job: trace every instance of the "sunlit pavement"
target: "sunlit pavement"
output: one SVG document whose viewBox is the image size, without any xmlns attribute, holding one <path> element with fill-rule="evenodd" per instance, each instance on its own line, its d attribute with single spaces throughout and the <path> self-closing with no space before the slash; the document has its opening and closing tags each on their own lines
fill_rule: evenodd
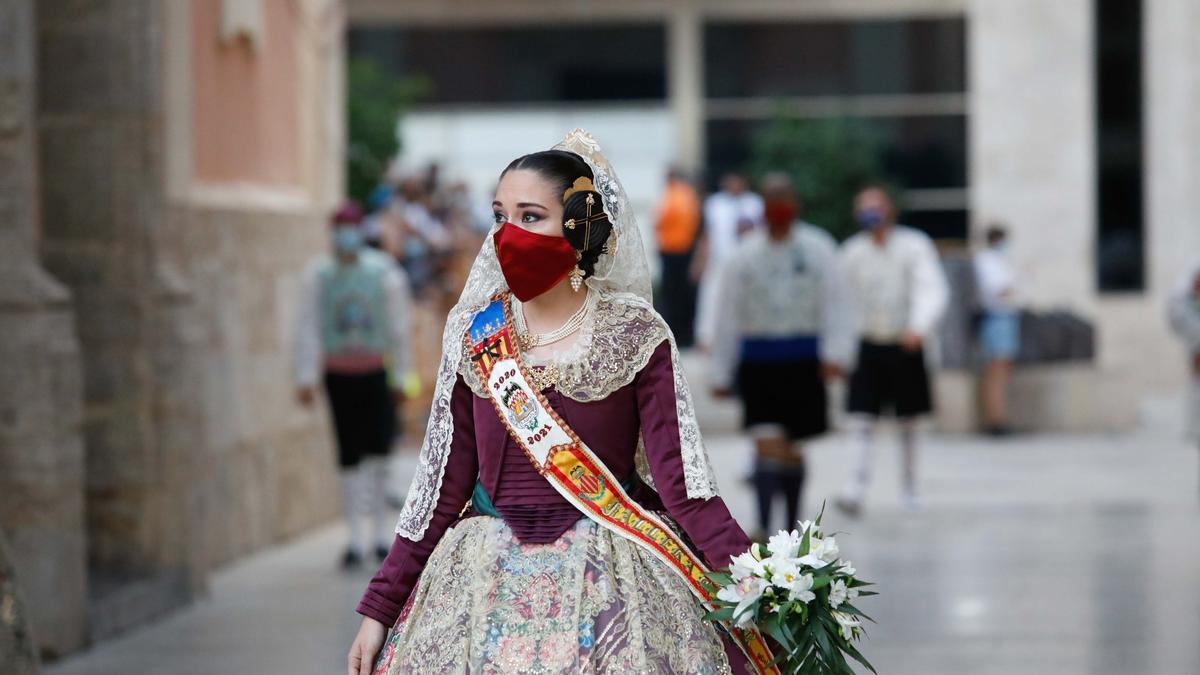
<svg viewBox="0 0 1200 675">
<path fill-rule="evenodd" d="M 1200 497 L 1198 451 L 1180 440 L 1173 424 L 1115 436 L 1020 436 L 1000 441 L 941 435 L 929 436 L 922 462 L 923 513 L 906 515 L 899 506 L 895 440 L 887 431 L 878 437 L 875 479 L 861 519 L 851 521 L 830 509 L 826 525 L 838 531 L 841 550 L 883 595 L 859 603 L 877 622 L 862 649 L 883 674 L 1141 675 L 1200 673 Z M 344 535 L 340 527 L 329 527 L 231 566 L 215 576 L 210 596 L 185 610 L 49 668 L 52 674 L 97 673 L 337 673 L 358 621 L 352 609 L 370 573 L 344 574 L 335 569 Z M 741 480 L 748 465 L 748 445 L 734 434 L 735 407 L 699 400 L 721 489 L 735 515 L 747 527 L 754 525 L 751 495 Z M 806 516 L 811 517 L 823 498 L 831 500 L 849 470 L 850 438 L 838 433 L 810 447 Z M 397 457 L 396 485 L 406 487 L 414 458 Z"/>
</svg>

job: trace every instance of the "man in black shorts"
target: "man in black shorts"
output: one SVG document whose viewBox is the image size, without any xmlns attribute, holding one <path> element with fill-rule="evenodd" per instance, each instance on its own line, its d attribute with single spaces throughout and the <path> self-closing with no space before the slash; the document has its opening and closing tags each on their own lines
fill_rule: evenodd
<svg viewBox="0 0 1200 675">
<path fill-rule="evenodd" d="M 948 296 L 947 284 L 931 239 L 920 231 L 897 224 L 894 200 L 883 186 L 867 186 L 855 197 L 855 214 L 862 230 L 844 243 L 839 254 L 838 266 L 842 281 L 847 333 L 845 361 L 855 360 L 849 384 L 848 411 L 854 415 L 857 444 L 857 465 L 836 503 L 843 511 L 858 515 L 868 486 L 874 433 L 881 415 L 890 411 L 899 419 L 902 455 L 903 503 L 907 510 L 919 509 L 916 481 L 917 448 L 916 419 L 932 411 L 933 402 L 926 358 L 926 342 L 934 331 L 946 307 Z"/>
<path fill-rule="evenodd" d="M 784 497 L 787 529 L 793 529 L 800 516 L 802 489 L 806 473 L 802 443 L 827 431 L 828 418 L 825 376 L 829 373 L 823 357 L 824 336 L 830 331 L 834 295 L 836 243 L 826 231 L 799 219 L 799 204 L 788 176 L 774 173 L 763 180 L 766 228 L 745 235 L 720 272 L 718 283 L 718 314 L 712 344 L 709 376 L 718 397 L 736 391 L 743 402 L 743 425 L 755 441 L 756 453 L 753 477 L 758 503 L 760 538 L 771 532 L 770 513 L 775 498 Z"/>
<path fill-rule="evenodd" d="M 347 568 L 359 567 L 367 551 L 367 535 L 362 525 L 369 520 L 375 555 L 381 559 L 388 553 L 393 536 L 386 498 L 387 458 L 397 427 L 396 405 L 402 400 L 401 381 L 408 368 L 408 283 L 393 259 L 366 246 L 361 227 L 362 213 L 356 203 L 349 202 L 334 214 L 331 227 L 332 251 L 312 261 L 305 272 L 298 312 L 294 355 L 298 400 L 307 407 L 314 403 L 318 384 L 323 384 L 335 427 L 345 515 L 351 537 L 341 563 Z"/>
</svg>

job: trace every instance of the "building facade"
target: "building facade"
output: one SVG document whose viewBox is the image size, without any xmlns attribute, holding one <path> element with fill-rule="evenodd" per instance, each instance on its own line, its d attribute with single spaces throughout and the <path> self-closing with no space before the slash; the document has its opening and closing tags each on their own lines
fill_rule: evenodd
<svg viewBox="0 0 1200 675">
<path fill-rule="evenodd" d="M 977 243 L 986 226 L 997 221 L 1009 227 L 1024 305 L 1036 310 L 1064 310 L 1082 317 L 1096 328 L 1096 355 L 1092 362 L 1021 369 L 1013 386 L 1016 422 L 1039 429 L 1086 430 L 1127 428 L 1142 419 L 1144 403 L 1179 394 L 1186 377 L 1184 358 L 1162 319 L 1165 294 L 1190 258 L 1200 256 L 1200 224 L 1183 203 L 1200 185 L 1200 97 L 1197 44 L 1187 33 L 1200 19 L 1200 6 L 1188 0 L 818 0 L 667 0 L 558 3 L 524 0 L 429 3 L 400 0 L 350 0 L 350 57 L 372 58 L 402 75 L 430 78 L 434 95 L 403 124 L 409 150 L 475 179 L 479 190 L 491 189 L 484 172 L 502 167 L 498 156 L 548 143 L 572 125 L 598 120 L 600 138 L 618 138 L 613 154 L 639 210 L 646 215 L 667 162 L 715 175 L 746 160 L 753 131 L 778 111 L 806 118 L 848 117 L 864 120 L 884 138 L 884 166 L 905 179 L 908 222 L 931 232 L 947 252 L 961 254 Z M 940 377 L 940 427 L 965 430 L 974 423 L 974 378 L 969 372 L 944 371 Z"/>
<path fill-rule="evenodd" d="M 42 652 L 53 657 L 153 617 L 202 593 L 213 568 L 326 521 L 336 512 L 336 480 L 329 438 L 320 415 L 302 412 L 293 402 L 288 349 L 293 305 L 303 264 L 326 243 L 326 216 L 342 192 L 343 7 L 334 0 L 112 0 L 90 3 L 8 0 L 0 3 L 4 77 L 0 249 L 3 376 L 0 389 L 0 523 Z"/>
</svg>

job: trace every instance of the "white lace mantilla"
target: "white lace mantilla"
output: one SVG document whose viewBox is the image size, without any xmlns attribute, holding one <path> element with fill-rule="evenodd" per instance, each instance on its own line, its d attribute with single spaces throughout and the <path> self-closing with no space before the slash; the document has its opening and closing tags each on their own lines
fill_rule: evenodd
<svg viewBox="0 0 1200 675">
<path fill-rule="evenodd" d="M 525 356 L 525 363 L 529 365 L 554 365 L 559 372 L 555 389 L 564 396 L 582 402 L 601 400 L 630 383 L 647 364 L 656 348 L 668 337 L 667 326 L 654 310 L 641 303 L 622 302 L 592 290 L 587 301 L 591 308 L 573 345 L 560 353 L 538 357 Z M 486 398 L 487 394 L 469 359 L 462 359 L 458 371 L 476 395 Z M 514 319 L 520 319 L 519 303 L 513 298 Z"/>
<path fill-rule="evenodd" d="M 595 139 L 582 130 L 575 130 L 554 148 L 578 153 L 595 173 L 593 181 L 613 226 L 606 253 L 598 259 L 594 275 L 585 282 L 596 304 L 590 320 L 581 329 L 578 351 L 573 348 L 555 358 L 560 372 L 558 391 L 577 401 L 598 401 L 629 382 L 644 368 L 655 348 L 665 339 L 670 340 L 682 458 L 688 498 L 709 499 L 717 494 L 715 479 L 701 439 L 692 402 L 672 335 L 651 304 L 649 270 L 639 231 L 624 190 Z M 454 428 L 451 400 L 454 384 L 459 373 L 477 394 L 484 393 L 473 373 L 464 368 L 463 336 L 471 319 L 498 293 L 507 290 L 490 232 L 471 270 L 460 299 L 448 315 L 442 342 L 443 347 L 428 424 L 415 474 L 396 527 L 397 534 L 416 541 L 422 540 L 432 516 L 440 493 Z M 637 464 L 643 480 L 653 485 L 639 442 Z"/>
</svg>

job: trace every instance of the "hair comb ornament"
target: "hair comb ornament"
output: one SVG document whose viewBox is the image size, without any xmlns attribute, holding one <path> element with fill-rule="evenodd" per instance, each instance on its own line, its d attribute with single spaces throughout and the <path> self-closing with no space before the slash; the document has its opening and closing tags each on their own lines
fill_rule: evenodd
<svg viewBox="0 0 1200 675">
<path fill-rule="evenodd" d="M 574 193 L 583 190 L 587 190 L 586 201 L 586 214 L 583 220 L 585 231 L 583 242 L 583 251 L 589 250 L 590 242 L 590 231 L 593 222 L 605 220 L 608 216 L 602 211 L 593 214 L 595 203 L 594 195 L 590 193 L 595 191 L 592 181 L 586 177 L 579 177 L 574 183 L 564 194 L 564 202 Z M 564 222 L 564 229 L 574 230 L 579 223 L 574 219 L 569 219 Z"/>
<path fill-rule="evenodd" d="M 563 201 L 565 202 L 574 193 L 584 190 L 594 192 L 595 188 L 591 179 L 585 176 L 581 176 L 575 180 L 571 187 L 566 190 L 563 195 Z"/>
</svg>

